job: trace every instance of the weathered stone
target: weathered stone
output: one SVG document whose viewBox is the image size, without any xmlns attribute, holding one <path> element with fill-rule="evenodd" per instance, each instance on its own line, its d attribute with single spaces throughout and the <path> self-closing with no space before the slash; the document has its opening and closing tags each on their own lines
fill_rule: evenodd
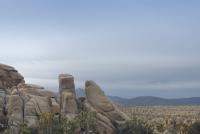
<svg viewBox="0 0 200 134">
<path fill-rule="evenodd" d="M 112 121 L 110 122 L 119 123 L 120 123 L 124 121 L 129 120 L 128 116 L 127 116 L 122 112 L 115 106 L 111 102 L 106 96 L 99 86 L 93 81 L 87 81 L 85 84 L 86 96 L 89 103 L 100 113 L 104 115 Z"/>
<path fill-rule="evenodd" d="M 6 97 L 5 99 L 6 95 L 5 97 L 6 94 L 4 90 L 2 89 L 0 89 L 0 114 L 1 116 L 3 114 L 3 110 L 5 101 Z"/>
<path fill-rule="evenodd" d="M 44 89 L 44 87 L 38 85 L 32 84 L 26 84 L 22 83 L 17 86 L 19 88 L 32 89 Z"/>
<path fill-rule="evenodd" d="M 53 95 L 53 93 L 50 95 L 44 92 L 47 90 L 45 90 L 39 86 L 33 85 L 24 84 L 19 86 L 15 88 L 17 89 L 13 89 L 12 94 L 9 100 L 9 116 L 11 117 L 10 120 L 14 122 L 21 122 L 23 118 L 23 110 L 24 112 L 24 121 L 26 121 L 28 126 L 32 128 L 34 128 L 37 126 L 39 117 L 42 115 L 40 114 L 47 112 L 47 113 L 51 113 L 52 111 L 52 105 L 51 98 Z"/>
<path fill-rule="evenodd" d="M 25 116 L 35 116 L 37 115 L 36 112 L 35 104 L 36 106 L 34 98 L 30 98 L 25 104 Z"/>
<path fill-rule="evenodd" d="M 55 97 L 52 97 L 51 100 L 51 109 L 52 113 L 57 114 L 61 113 L 60 112 L 60 107 L 59 103 Z"/>
<path fill-rule="evenodd" d="M 52 92 L 44 89 L 43 87 L 37 85 L 29 84 L 19 84 L 17 87 L 19 91 L 26 94 L 39 96 L 46 97 L 54 97 L 56 96 L 55 93 Z M 18 92 L 16 88 L 13 88 L 12 94 L 17 94 L 17 92 Z"/>
<path fill-rule="evenodd" d="M 37 128 L 38 126 L 38 117 L 36 116 L 25 116 L 25 122 L 27 122 L 27 126 L 31 128 Z"/>
<path fill-rule="evenodd" d="M 85 100 L 81 102 L 84 106 L 84 109 L 89 112 L 94 112 L 96 113 L 97 123 L 97 127 L 96 125 L 97 129 L 97 132 L 100 134 L 114 134 L 116 133 L 116 129 L 110 120 L 104 115 L 100 113 L 93 107 L 89 104 L 87 100 Z"/>
<path fill-rule="evenodd" d="M 107 97 L 106 97 L 104 93 L 96 83 L 92 81 L 87 81 L 85 85 L 86 87 L 85 89 L 88 102 L 93 106 L 99 111 L 107 112 L 115 110 L 114 109 L 114 107 L 112 103 L 110 103 L 110 102 Z"/>
<path fill-rule="evenodd" d="M 78 100 L 76 98 L 74 79 L 72 75 L 67 74 L 63 74 L 59 75 L 59 91 L 59 95 L 56 95 L 55 93 L 46 90 L 42 87 L 37 85 L 29 84 L 25 84 L 24 79 L 13 67 L 1 64 L 0 65 L 0 88 L 3 87 L 3 90 L 0 89 L 0 108 L 4 107 L 4 101 L 7 101 L 7 97 L 5 97 L 6 89 L 11 93 L 8 103 L 9 107 L 8 112 L 9 121 L 14 124 L 11 128 L 11 133 L 18 133 L 19 129 L 17 127 L 12 127 L 19 124 L 24 119 L 28 126 L 32 128 L 37 128 L 38 120 L 43 113 L 52 113 L 57 115 L 61 113 L 61 117 L 65 118 L 72 120 L 77 117 L 78 113 L 82 111 L 95 112 L 97 121 L 97 132 L 100 134 L 116 134 L 117 129 L 117 125 L 129 119 L 126 115 L 122 112 L 113 104 L 109 100 L 101 89 L 95 82 L 91 81 L 87 81 L 85 85 L 86 98 L 83 97 Z M 76 134 L 80 134 L 80 130 L 78 127 Z M 2 112 L 0 109 L 0 116 Z M 58 98 L 60 94 L 60 98 Z"/>
<path fill-rule="evenodd" d="M 5 90 L 1 89 L 0 90 L 0 134 L 1 132 L 4 128 L 5 128 L 7 120 L 7 107 L 8 95 L 7 95 Z"/>
<path fill-rule="evenodd" d="M 66 117 L 67 115 L 68 117 L 69 118 L 74 118 L 78 112 L 78 109 L 76 99 L 75 86 L 74 81 L 74 77 L 72 75 L 66 74 L 60 74 L 59 77 L 59 84 L 60 100 L 60 105 L 61 115 Z"/>
<path fill-rule="evenodd" d="M 68 91 L 74 93 L 75 95 L 75 90 L 74 77 L 72 75 L 68 74 L 60 74 L 59 77 L 59 91 L 60 93 L 64 91 Z"/>
<path fill-rule="evenodd" d="M 77 114 L 78 112 L 77 104 L 76 99 L 73 93 L 69 92 L 62 92 L 62 106 L 63 104 L 61 111 L 61 113 L 66 114 Z"/>
<path fill-rule="evenodd" d="M 12 120 L 14 122 L 18 121 L 22 121 L 23 117 L 23 111 L 22 106 L 23 108 L 23 102 L 19 95 L 11 95 L 9 99 L 9 106 L 8 113 L 10 120 Z"/>
<path fill-rule="evenodd" d="M 18 73 L 19 72 L 12 67 L 7 65 L 1 64 L 0 65 L 0 88 L 6 89 L 11 88 L 14 86 L 16 86 L 20 83 L 25 83 L 24 79 L 22 75 Z"/>
<path fill-rule="evenodd" d="M 35 106 L 37 115 L 41 115 L 41 114 L 46 112 L 49 113 L 51 112 L 50 103 L 50 98 L 48 97 L 34 96 L 32 96 L 35 102 Z"/>
<path fill-rule="evenodd" d="M 105 123 L 98 120 L 98 124 L 97 129 L 98 134 L 116 134 L 115 130 L 114 132 L 115 129 L 113 129 L 108 126 L 107 127 L 107 123 L 106 125 Z"/>
</svg>

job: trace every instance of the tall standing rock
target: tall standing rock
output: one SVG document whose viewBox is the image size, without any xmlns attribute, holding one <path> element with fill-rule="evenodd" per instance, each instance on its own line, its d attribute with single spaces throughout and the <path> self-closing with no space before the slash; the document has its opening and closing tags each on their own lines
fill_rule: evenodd
<svg viewBox="0 0 200 134">
<path fill-rule="evenodd" d="M 76 99 L 75 86 L 74 81 L 74 77 L 72 75 L 66 74 L 60 74 L 59 77 L 59 85 L 60 99 L 60 103 L 61 115 L 64 116 L 65 116 L 71 119 L 71 118 L 75 117 L 78 112 L 78 109 Z"/>
<path fill-rule="evenodd" d="M 25 83 L 23 76 L 19 73 L 18 72 L 15 68 L 4 64 L 0 64 L 0 88 L 4 89 L 13 88 L 11 87 L 16 86 L 20 83 Z"/>
</svg>

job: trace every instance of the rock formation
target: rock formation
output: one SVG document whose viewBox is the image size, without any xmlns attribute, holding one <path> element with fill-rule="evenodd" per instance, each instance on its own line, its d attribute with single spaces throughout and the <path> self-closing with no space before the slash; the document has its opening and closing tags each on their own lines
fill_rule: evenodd
<svg viewBox="0 0 200 134">
<path fill-rule="evenodd" d="M 60 102 L 61 116 L 64 116 L 70 119 L 73 119 L 76 115 L 78 113 L 78 109 L 76 99 L 75 88 L 74 79 L 72 75 L 66 74 L 60 74 L 59 77 L 59 86 L 60 98 Z"/>
<path fill-rule="evenodd" d="M 41 87 L 36 85 L 22 84 L 21 84 L 16 87 L 13 87 L 13 90 L 9 98 L 9 107 L 8 112 L 9 118 L 9 122 L 13 124 L 10 125 L 16 126 L 18 123 L 23 121 L 27 123 L 28 127 L 32 128 L 36 128 L 38 125 L 38 120 L 41 115 L 46 112 L 55 114 L 59 112 L 60 111 L 54 109 L 59 109 L 59 107 L 58 102 L 54 101 L 54 105 L 53 105 L 51 100 L 55 98 L 55 95 L 49 91 L 44 90 L 43 87 Z M 13 127 L 14 131 L 17 132 L 18 130 L 17 128 Z"/>
<path fill-rule="evenodd" d="M 107 134 L 114 134 L 116 130 L 115 129 L 114 125 L 117 127 L 116 125 L 123 123 L 129 119 L 129 118 L 116 107 L 111 103 L 111 102 L 106 96 L 99 86 L 93 81 L 86 81 L 85 85 L 86 97 L 87 101 L 85 104 L 85 106 L 92 110 L 96 111 L 97 115 L 98 123 L 99 130 L 103 130 L 100 128 L 105 128 L 103 129 L 107 131 L 105 132 L 101 131 L 98 133 L 102 134 L 106 133 Z"/>
<path fill-rule="evenodd" d="M 16 86 L 20 83 L 25 83 L 23 76 L 21 74 L 20 75 L 16 69 L 10 66 L 2 64 L 0 64 L 0 89 L 6 89 L 14 87 L 12 86 Z"/>
<path fill-rule="evenodd" d="M 8 101 L 11 90 L 13 86 L 16 86 L 21 83 L 25 83 L 23 76 L 14 68 L 10 66 L 2 64 L 0 64 L 0 133 L 5 126 L 6 128 L 7 121 L 8 105 Z"/>
<path fill-rule="evenodd" d="M 97 121 L 96 131 L 100 134 L 116 134 L 117 129 L 119 124 L 124 122 L 130 119 L 116 107 L 110 101 L 106 96 L 99 86 L 93 81 L 86 81 L 85 86 L 86 97 L 82 97 L 78 98 L 76 97 L 74 79 L 72 75 L 67 74 L 63 74 L 59 75 L 59 97 L 56 94 L 44 89 L 44 87 L 36 85 L 30 84 L 25 84 L 24 78 L 12 67 L 6 65 L 0 64 L 0 133 L 1 131 L 2 127 L 8 120 L 8 124 L 10 127 L 10 133 L 15 134 L 19 132 L 18 125 L 22 122 L 26 122 L 29 128 L 37 128 L 40 116 L 44 113 L 53 113 L 53 115 L 60 115 L 61 118 L 66 118 L 72 120 L 76 118 L 82 111 L 91 112 L 95 112 Z M 80 128 L 78 128 L 76 134 L 80 134 Z"/>
</svg>

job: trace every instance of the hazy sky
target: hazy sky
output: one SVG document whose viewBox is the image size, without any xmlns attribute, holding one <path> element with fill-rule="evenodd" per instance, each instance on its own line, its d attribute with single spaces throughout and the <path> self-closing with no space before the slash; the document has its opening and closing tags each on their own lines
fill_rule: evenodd
<svg viewBox="0 0 200 134">
<path fill-rule="evenodd" d="M 84 88 L 84 84 L 85 80 L 91 79 L 97 82 L 104 90 L 107 94 L 126 97 L 145 96 L 147 95 L 171 98 L 183 97 L 200 96 L 200 0 L 152 0 L 71 0 L 0 0 L 0 62 L 14 66 L 18 71 L 24 75 L 27 83 L 40 84 L 52 90 L 56 91 L 58 87 L 58 74 L 63 73 L 69 73 L 75 76 L 76 83 L 76 87 Z"/>
</svg>

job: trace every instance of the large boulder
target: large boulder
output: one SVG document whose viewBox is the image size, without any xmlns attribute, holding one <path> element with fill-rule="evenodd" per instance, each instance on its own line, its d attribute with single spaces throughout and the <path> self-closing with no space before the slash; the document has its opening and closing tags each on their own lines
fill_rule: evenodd
<svg viewBox="0 0 200 134">
<path fill-rule="evenodd" d="M 92 106 L 91 105 L 86 99 L 80 98 L 79 99 L 79 105 L 81 105 L 81 110 L 83 110 L 89 112 L 95 112 L 96 114 L 96 122 L 97 120 L 96 124 L 97 122 L 96 126 L 97 132 L 100 134 L 114 134 L 116 133 L 116 129 L 110 120 L 111 119 L 109 119 L 104 115 L 100 113 Z"/>
<path fill-rule="evenodd" d="M 51 112 L 50 102 L 48 97 L 44 97 L 32 95 L 28 97 L 30 97 L 30 98 L 25 104 L 24 118 L 27 123 L 28 126 L 32 128 L 36 128 L 38 123 L 38 120 L 41 115 L 46 112 L 49 113 Z"/>
<path fill-rule="evenodd" d="M 49 113 L 54 113 L 52 106 L 54 105 L 59 106 L 57 102 L 55 100 L 53 105 L 51 99 L 51 98 L 55 98 L 55 94 L 49 91 L 46 91 L 43 87 L 35 85 L 29 84 L 20 84 L 16 87 L 13 87 L 12 93 L 9 99 L 9 118 L 10 122 L 14 122 L 16 124 L 24 119 L 24 120 L 30 128 L 36 128 L 37 126 L 39 117 L 44 113 L 48 112 Z"/>
<path fill-rule="evenodd" d="M 114 110 L 114 106 L 113 105 L 108 99 L 104 93 L 98 85 L 93 81 L 86 81 L 85 86 L 85 90 L 87 99 L 89 103 L 93 106 L 99 111 L 105 112 L 109 112 Z"/>
<path fill-rule="evenodd" d="M 118 109 L 115 105 L 111 103 L 111 102 L 106 96 L 102 89 L 93 81 L 89 80 L 91 81 L 86 81 L 85 85 L 86 97 L 88 101 L 91 105 L 92 106 L 100 113 L 104 115 L 111 120 L 111 122 L 115 123 L 116 124 L 122 123 L 130 119 L 129 118 L 129 117 Z"/>
<path fill-rule="evenodd" d="M 18 72 L 16 69 L 10 66 L 2 64 L 0 64 L 0 88 L 4 89 L 13 88 L 11 87 L 16 86 L 20 83 L 25 83 L 23 76 L 19 73 Z"/>
</svg>

